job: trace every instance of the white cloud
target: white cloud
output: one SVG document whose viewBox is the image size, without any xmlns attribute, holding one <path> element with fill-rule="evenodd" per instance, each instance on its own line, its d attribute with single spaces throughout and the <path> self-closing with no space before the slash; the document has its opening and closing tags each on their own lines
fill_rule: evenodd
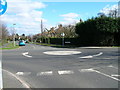
<svg viewBox="0 0 120 90">
<path fill-rule="evenodd" d="M 39 10 L 46 7 L 46 5 L 45 4 L 40 2 L 41 1 L 23 0 L 8 0 L 8 8 L 6 13 L 2 16 L 1 15 L 2 20 L 6 22 L 8 25 L 9 26 L 15 23 L 16 23 L 17 33 L 25 33 L 26 31 L 26 34 L 34 33 L 32 34 L 39 33 L 40 31 L 40 20 L 43 19 L 43 22 L 47 22 L 47 20 L 43 18 L 42 19 L 43 12 Z M 25 27 L 30 27 L 29 29 Z M 22 28 L 17 28 L 17 27 L 21 27 Z"/>
<path fill-rule="evenodd" d="M 111 9 L 112 10 L 117 10 L 118 9 L 118 5 L 117 4 L 110 6 L 111 5 L 107 5 L 101 10 L 100 11 L 100 12 L 106 14 L 104 15 L 108 15 Z"/>
<path fill-rule="evenodd" d="M 67 14 L 59 15 L 64 18 L 62 19 L 65 20 L 58 23 L 60 24 L 66 25 L 73 24 L 74 24 L 80 21 L 79 20 L 78 18 L 80 15 L 76 13 L 69 13 Z"/>
<path fill-rule="evenodd" d="M 70 13 L 61 15 L 60 16 L 67 18 L 75 18 L 79 16 L 78 14 L 74 13 Z"/>
</svg>

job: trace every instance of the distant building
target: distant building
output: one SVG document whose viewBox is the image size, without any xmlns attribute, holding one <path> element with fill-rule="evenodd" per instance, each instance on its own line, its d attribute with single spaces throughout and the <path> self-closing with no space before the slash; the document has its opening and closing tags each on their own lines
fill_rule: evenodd
<svg viewBox="0 0 120 90">
<path fill-rule="evenodd" d="M 120 0 L 118 3 L 118 17 L 120 17 Z"/>
</svg>

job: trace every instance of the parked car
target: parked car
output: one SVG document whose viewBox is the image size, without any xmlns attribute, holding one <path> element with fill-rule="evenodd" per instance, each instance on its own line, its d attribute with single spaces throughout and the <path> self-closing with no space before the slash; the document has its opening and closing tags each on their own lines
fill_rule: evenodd
<svg viewBox="0 0 120 90">
<path fill-rule="evenodd" d="M 25 46 L 25 42 L 26 41 L 23 40 L 19 41 L 19 46 Z"/>
</svg>

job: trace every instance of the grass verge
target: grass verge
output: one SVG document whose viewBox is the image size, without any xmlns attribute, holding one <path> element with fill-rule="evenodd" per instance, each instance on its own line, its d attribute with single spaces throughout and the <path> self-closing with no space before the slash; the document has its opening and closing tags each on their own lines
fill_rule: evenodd
<svg viewBox="0 0 120 90">
<path fill-rule="evenodd" d="M 0 48 L 0 50 L 5 50 L 16 49 L 20 47 L 18 45 L 14 46 L 13 43 L 9 43 L 6 47 L 2 48 Z"/>
</svg>

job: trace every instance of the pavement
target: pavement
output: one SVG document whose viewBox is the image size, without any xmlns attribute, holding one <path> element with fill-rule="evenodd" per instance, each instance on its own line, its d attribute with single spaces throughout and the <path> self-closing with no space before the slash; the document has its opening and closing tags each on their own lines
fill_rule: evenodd
<svg viewBox="0 0 120 90">
<path fill-rule="evenodd" d="M 6 50 L 2 51 L 3 55 L 2 56 L 2 60 L 3 68 L 2 66 L 3 72 L 3 84 L 4 88 L 55 88 L 118 88 L 119 83 L 120 79 L 119 80 L 120 74 L 117 72 L 119 71 L 118 64 L 118 58 L 119 54 L 118 52 L 118 48 L 77 48 L 73 49 L 63 48 L 56 48 L 45 46 L 35 45 L 31 44 L 27 44 L 26 46 L 19 49 L 13 50 Z M 15 83 L 10 83 L 13 81 Z"/>
<path fill-rule="evenodd" d="M 17 76 L 13 76 L 15 75 L 7 71 L 3 70 L 3 81 L 4 79 L 3 83 L 3 87 L 6 88 L 26 88 L 18 78 L 15 77 Z"/>
</svg>

